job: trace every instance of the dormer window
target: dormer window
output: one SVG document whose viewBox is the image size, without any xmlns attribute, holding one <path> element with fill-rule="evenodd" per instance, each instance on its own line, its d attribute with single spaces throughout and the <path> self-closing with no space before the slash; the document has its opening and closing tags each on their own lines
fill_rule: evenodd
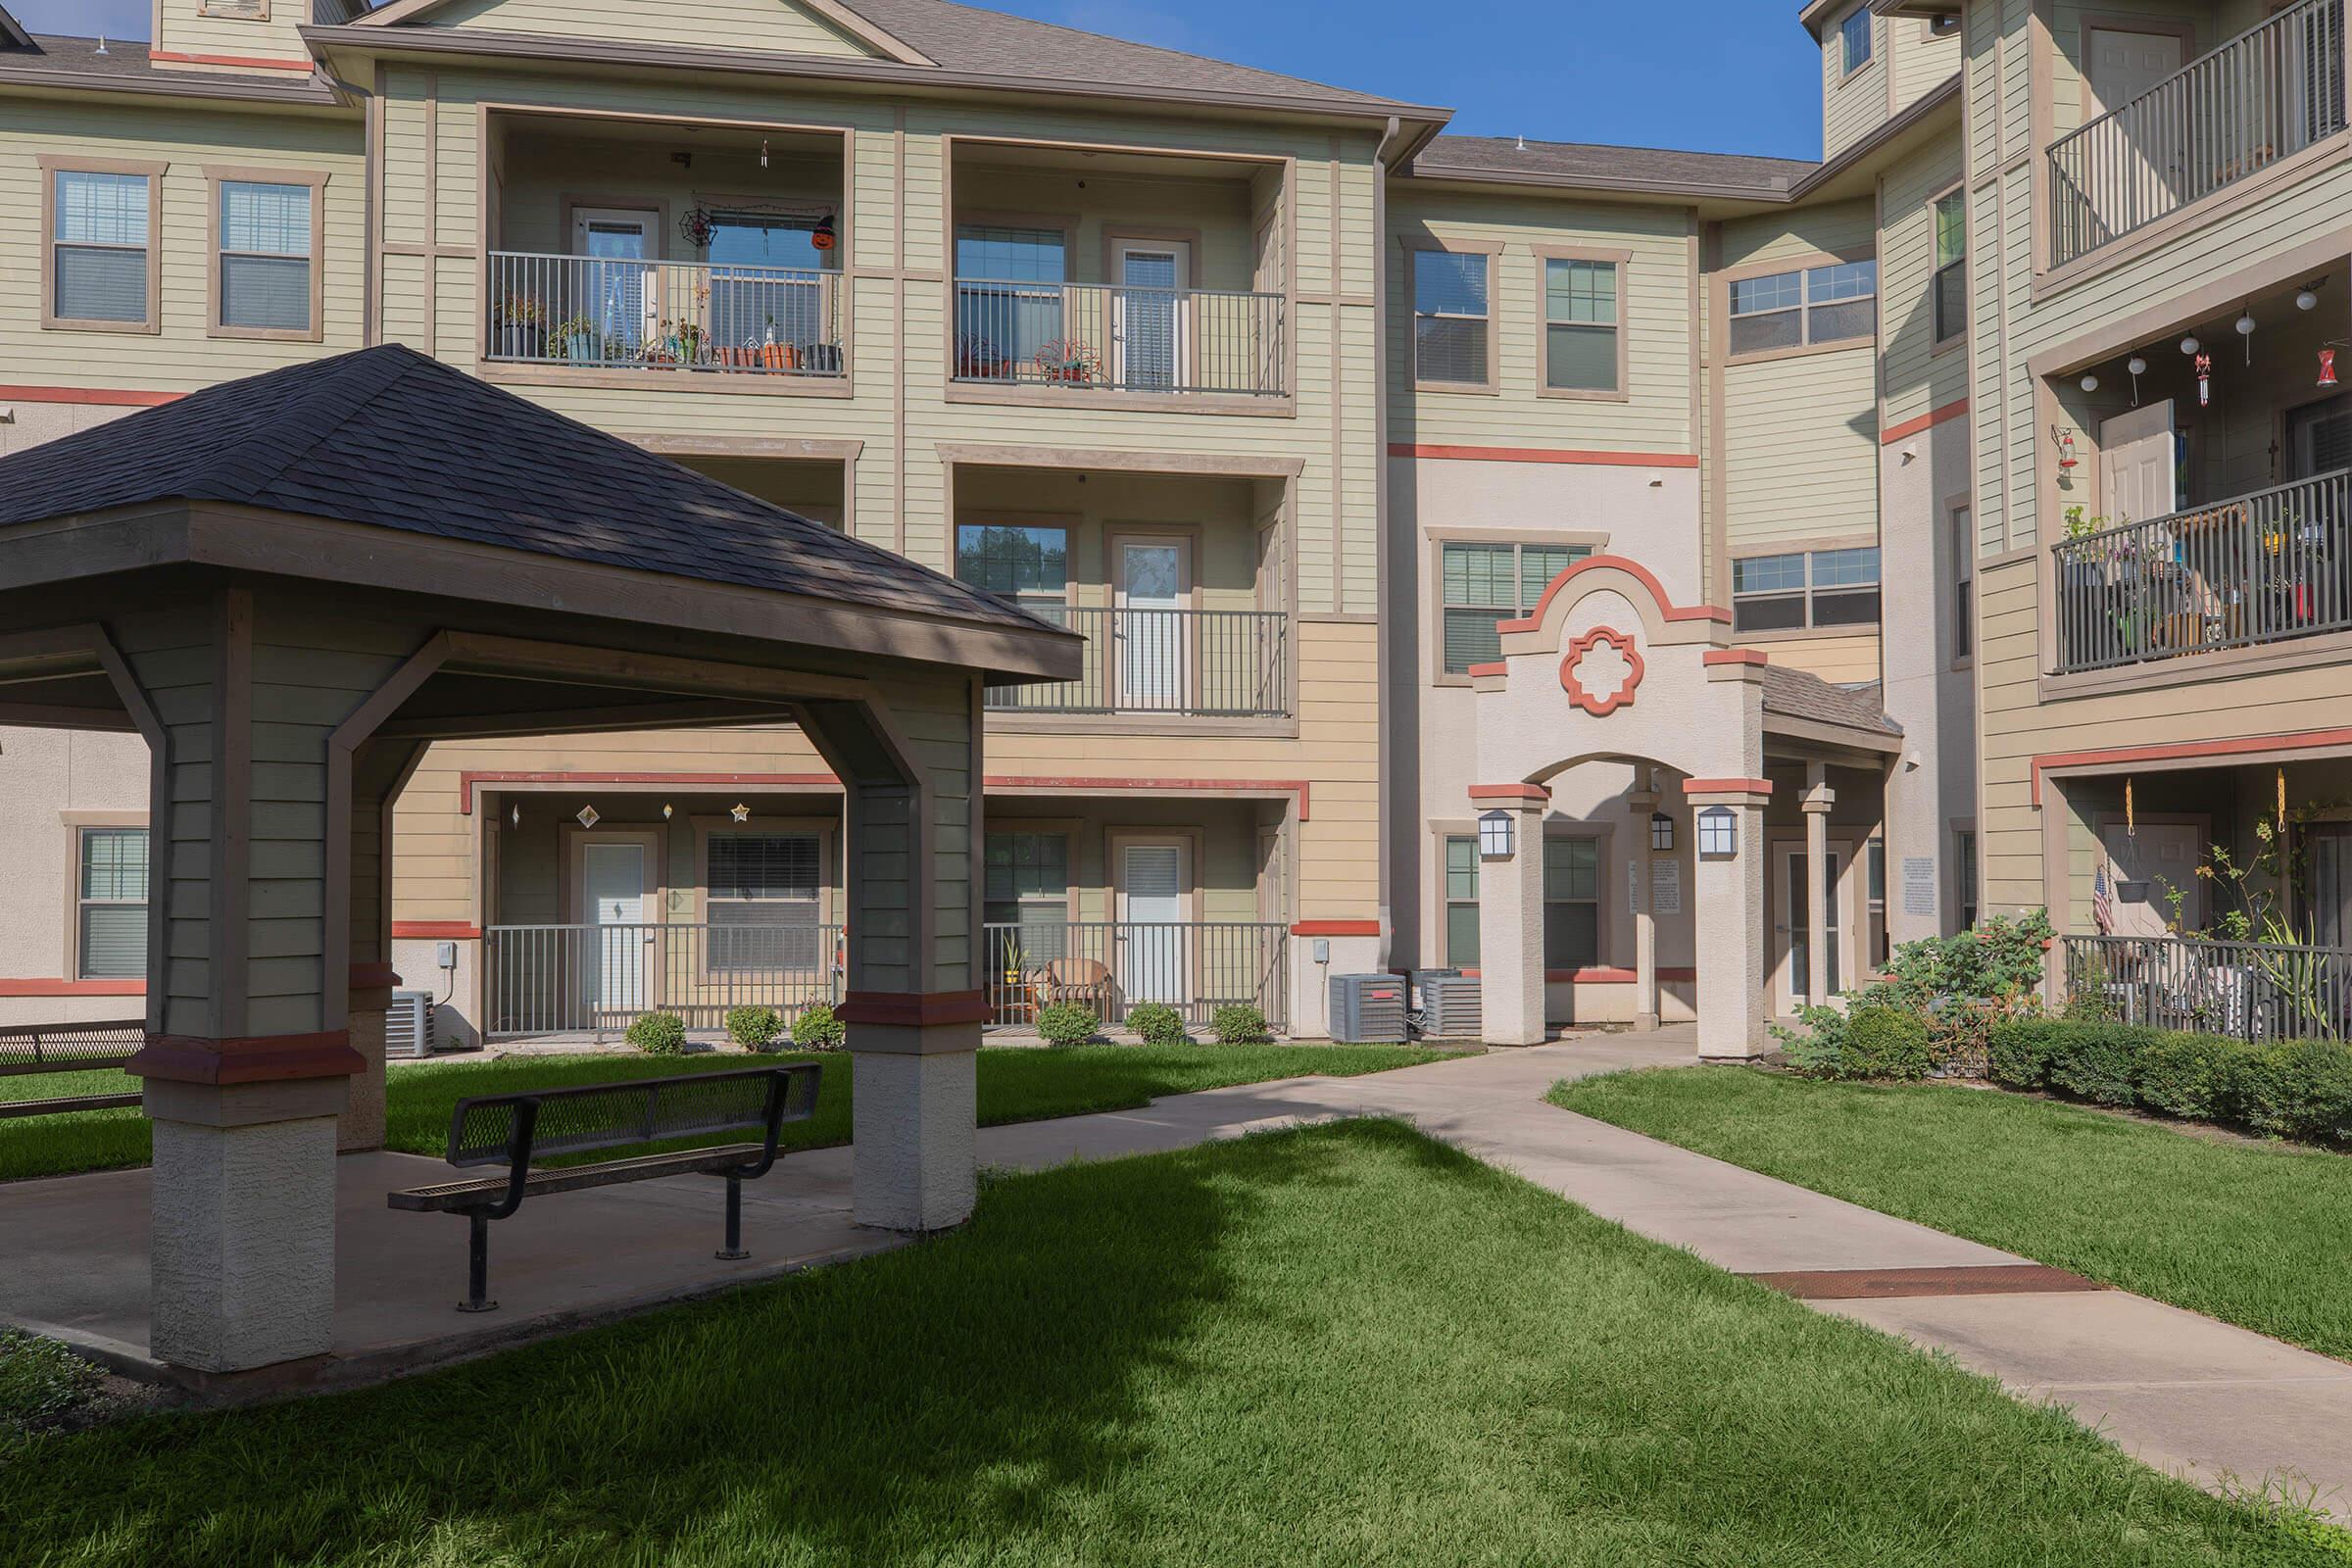
<svg viewBox="0 0 2352 1568">
<path fill-rule="evenodd" d="M 1851 75 L 1870 62 L 1873 48 L 1873 16 L 1869 3 L 1863 3 L 1848 15 L 1840 24 L 1841 43 L 1844 74 Z"/>
</svg>

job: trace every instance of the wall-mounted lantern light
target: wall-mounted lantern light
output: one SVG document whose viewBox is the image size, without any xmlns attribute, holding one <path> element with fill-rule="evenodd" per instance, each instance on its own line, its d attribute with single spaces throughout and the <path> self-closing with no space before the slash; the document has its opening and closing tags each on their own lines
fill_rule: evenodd
<svg viewBox="0 0 2352 1568">
<path fill-rule="evenodd" d="M 1674 848 L 1674 822 L 1671 816 L 1663 812 L 1654 812 L 1650 819 L 1650 847 L 1655 852 L 1671 852 Z"/>
<path fill-rule="evenodd" d="M 1703 808 L 1696 817 L 1698 854 L 1710 858 L 1735 858 L 1738 853 L 1738 825 L 1736 813 L 1729 808 L 1717 806 Z"/>
<path fill-rule="evenodd" d="M 1483 813 L 1479 820 L 1480 853 L 1483 859 L 1509 859 L 1515 853 L 1516 824 L 1512 813 L 1501 808 Z"/>
</svg>

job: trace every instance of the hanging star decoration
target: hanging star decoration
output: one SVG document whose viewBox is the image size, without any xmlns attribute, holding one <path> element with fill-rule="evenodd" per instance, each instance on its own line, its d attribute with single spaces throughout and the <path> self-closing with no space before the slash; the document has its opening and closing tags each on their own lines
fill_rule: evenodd
<svg viewBox="0 0 2352 1568">
<path fill-rule="evenodd" d="M 751 815 L 751 810 L 747 804 L 738 804 L 730 809 L 730 815 L 735 822 L 739 824 L 747 823 Z"/>
</svg>

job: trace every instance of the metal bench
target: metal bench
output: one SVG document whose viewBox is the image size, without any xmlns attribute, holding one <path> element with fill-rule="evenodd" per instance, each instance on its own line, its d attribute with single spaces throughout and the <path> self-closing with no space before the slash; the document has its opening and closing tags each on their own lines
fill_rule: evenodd
<svg viewBox="0 0 2352 1568">
<path fill-rule="evenodd" d="M 114 1020 L 0 1027 L 0 1078 L 122 1067 L 145 1044 L 145 1020 Z M 37 1100 L 0 1102 L 0 1119 L 139 1105 L 142 1094 L 135 1089 L 122 1093 L 58 1097 Z"/>
<path fill-rule="evenodd" d="M 497 1306 L 486 1295 L 488 1223 L 514 1215 L 526 1196 L 566 1192 L 697 1172 L 726 1177 L 724 1247 L 714 1255 L 730 1261 L 750 1255 L 741 1246 L 741 1182 L 766 1174 L 775 1161 L 782 1125 L 813 1116 L 819 1086 L 819 1064 L 799 1064 L 466 1098 L 454 1107 L 447 1155 L 453 1167 L 505 1166 L 496 1174 L 389 1192 L 388 1207 L 404 1211 L 465 1213 L 470 1227 L 467 1295 L 459 1311 L 480 1312 Z M 761 1140 L 548 1169 L 532 1169 L 534 1158 L 624 1148 L 660 1140 L 736 1131 L 759 1131 Z"/>
</svg>

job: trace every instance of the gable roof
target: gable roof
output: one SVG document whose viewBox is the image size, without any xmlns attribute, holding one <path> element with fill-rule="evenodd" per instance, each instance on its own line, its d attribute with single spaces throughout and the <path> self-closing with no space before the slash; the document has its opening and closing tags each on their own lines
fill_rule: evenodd
<svg viewBox="0 0 2352 1568">
<path fill-rule="evenodd" d="M 858 608 L 933 616 L 990 629 L 1068 635 L 999 598 L 745 493 L 398 345 L 382 345 L 234 381 L 0 459 L 0 525 L 170 501 L 209 501 L 326 518 L 592 564 L 828 600 Z"/>
<path fill-rule="evenodd" d="M 1902 726 L 1883 711 L 1883 689 L 1877 682 L 1858 686 L 1839 686 L 1810 672 L 1769 662 L 1764 669 L 1762 700 L 1766 714 L 1831 725 L 1886 737 L 1901 737 Z"/>
<path fill-rule="evenodd" d="M 839 0 L 778 0 L 779 6 L 801 7 L 888 59 L 904 64 L 929 66 L 938 63 Z M 387 0 L 367 10 L 367 0 L 360 0 L 365 14 L 355 19 L 359 24 L 389 25 L 420 19 L 452 2 L 448 0 Z"/>
<path fill-rule="evenodd" d="M 291 72 L 270 75 L 158 68 L 152 61 L 147 41 L 108 39 L 90 37 L 26 33 L 23 45 L 0 41 L 0 83 L 57 90 L 124 92 L 187 98 L 226 99 L 318 107 L 338 105 L 345 101 L 337 88 L 315 71 L 306 77 Z"/>
<path fill-rule="evenodd" d="M 32 36 L 4 6 L 0 6 L 0 48 L 34 48 Z"/>
</svg>

